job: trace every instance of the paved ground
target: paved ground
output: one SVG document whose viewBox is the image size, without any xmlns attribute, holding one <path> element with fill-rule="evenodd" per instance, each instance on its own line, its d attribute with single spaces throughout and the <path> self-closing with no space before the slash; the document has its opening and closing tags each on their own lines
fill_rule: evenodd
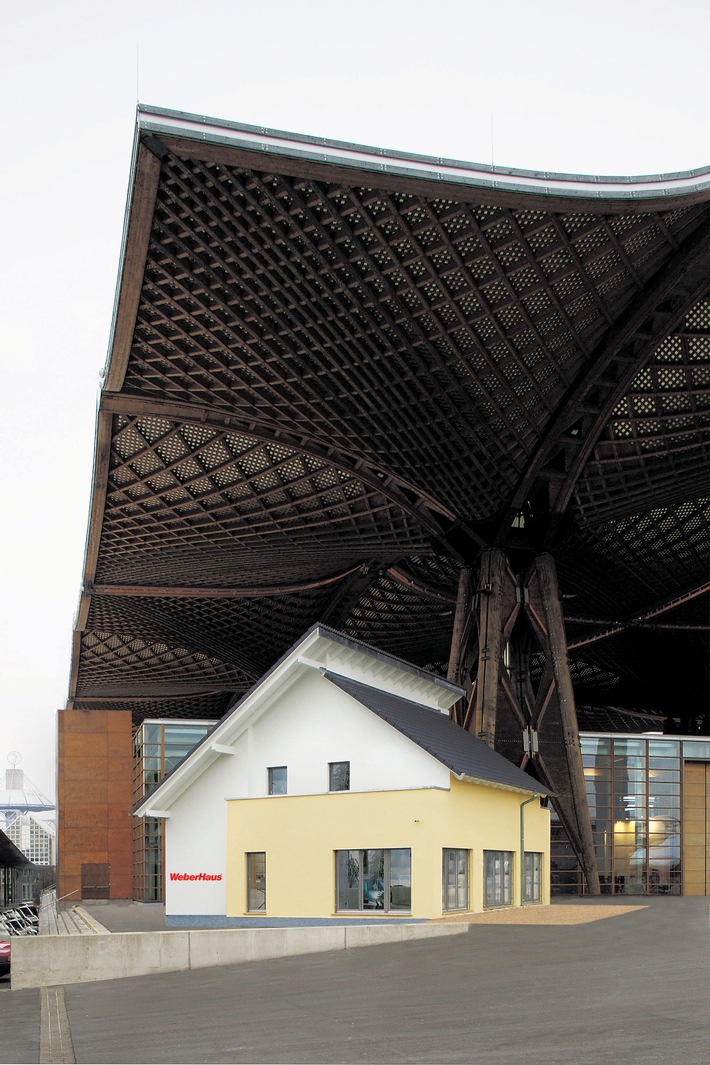
<svg viewBox="0 0 710 1065">
<path fill-rule="evenodd" d="M 40 1005 L 39 992 L 35 990 L 9 991 L 9 982 L 3 977 L 0 987 L 9 992 L 0 994 L 0 1061 L 4 1063 L 35 1063 L 39 1062 L 40 1024 Z"/>
<path fill-rule="evenodd" d="M 65 987 L 65 1000 L 76 1062 L 466 1062 L 475 1065 L 617 1065 L 666 1065 L 672 1059 L 687 1065 L 706 1065 L 710 1058 L 710 925 L 707 899 L 659 898 L 632 900 L 644 908 L 618 911 L 616 900 L 574 903 L 579 909 L 605 907 L 614 918 L 565 924 L 473 924 L 467 936 L 172 974 Z M 0 994 L 0 1062 L 38 1062 L 38 992 Z"/>
<path fill-rule="evenodd" d="M 645 905 L 647 900 L 628 897 L 623 900 L 618 897 L 607 896 L 594 900 L 580 900 L 577 896 L 557 899 L 551 907 L 504 908 L 468 915 L 457 913 L 440 919 L 442 923 L 466 921 L 477 924 L 567 924 L 586 923 L 614 916 L 622 916 Z M 111 932 L 160 931 L 166 930 L 164 905 L 155 903 L 147 904 L 133 902 L 116 901 L 99 903 L 91 902 L 82 904 L 82 908 L 87 914 Z"/>
<path fill-rule="evenodd" d="M 95 918 L 111 932 L 156 931 L 166 931 L 165 906 L 159 903 L 146 903 L 115 901 L 100 902 L 82 902 L 82 907 L 90 916 Z"/>
</svg>

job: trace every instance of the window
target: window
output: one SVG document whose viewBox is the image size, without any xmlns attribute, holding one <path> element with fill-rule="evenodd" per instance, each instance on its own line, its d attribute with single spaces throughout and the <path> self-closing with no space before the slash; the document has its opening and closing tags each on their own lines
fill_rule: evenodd
<svg viewBox="0 0 710 1065">
<path fill-rule="evenodd" d="M 266 910 L 266 852 L 247 853 L 247 912 L 257 912 Z"/>
<path fill-rule="evenodd" d="M 287 794 L 287 767 L 282 766 L 278 767 L 268 767 L 268 795 L 283 795 Z"/>
<path fill-rule="evenodd" d="M 524 902 L 541 902 L 541 882 L 542 854 L 537 852 L 525 852 L 524 859 Z"/>
<path fill-rule="evenodd" d="M 336 852 L 336 911 L 372 911 L 376 913 L 411 912 L 411 849 L 368 849 L 364 850 L 344 850 Z"/>
<path fill-rule="evenodd" d="M 511 905 L 512 899 L 513 852 L 484 851 L 484 907 L 490 907 Z"/>
<path fill-rule="evenodd" d="M 348 760 L 344 762 L 335 762 L 329 763 L 329 791 L 348 791 L 350 788 L 350 764 Z"/>
<path fill-rule="evenodd" d="M 464 849 L 453 849 L 445 848 L 443 852 L 442 873 L 442 907 L 444 911 L 468 909 L 468 881 L 469 851 Z"/>
</svg>

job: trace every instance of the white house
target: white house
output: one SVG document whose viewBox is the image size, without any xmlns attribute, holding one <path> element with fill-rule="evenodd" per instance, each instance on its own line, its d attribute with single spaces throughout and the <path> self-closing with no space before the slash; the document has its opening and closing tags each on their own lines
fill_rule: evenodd
<svg viewBox="0 0 710 1065">
<path fill-rule="evenodd" d="M 440 918 L 450 912 L 480 911 L 486 906 L 549 902 L 549 817 L 546 788 L 451 721 L 447 711 L 464 693 L 452 684 L 319 624 L 315 626 L 244 696 L 136 810 L 136 816 L 165 818 L 167 924 L 325 923 L 367 919 L 416 920 Z"/>
</svg>

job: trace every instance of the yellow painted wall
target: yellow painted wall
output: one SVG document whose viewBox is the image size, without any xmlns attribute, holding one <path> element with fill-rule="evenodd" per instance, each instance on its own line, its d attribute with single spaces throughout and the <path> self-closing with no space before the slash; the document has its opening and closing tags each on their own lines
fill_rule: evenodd
<svg viewBox="0 0 710 1065">
<path fill-rule="evenodd" d="M 307 796 L 274 796 L 256 799 L 229 800 L 227 804 L 227 916 L 246 915 L 246 853 L 266 851 L 267 917 L 321 917 L 335 914 L 335 850 L 381 848 L 410 848 L 412 853 L 412 917 L 430 919 L 442 916 L 442 848 L 462 848 L 472 851 L 469 873 L 470 910 L 479 913 L 483 908 L 483 850 L 506 850 L 515 852 L 514 904 L 520 905 L 520 806 L 526 795 L 451 779 L 451 790 L 427 789 L 361 793 L 345 792 Z M 543 852 L 543 903 L 549 903 L 549 812 L 536 801 L 525 807 L 525 850 Z M 372 920 L 373 910 L 363 916 Z"/>
<path fill-rule="evenodd" d="M 696 762 L 685 762 L 684 767 L 683 807 L 684 829 L 683 874 L 683 894 L 688 895 L 710 895 L 710 763 Z"/>
</svg>

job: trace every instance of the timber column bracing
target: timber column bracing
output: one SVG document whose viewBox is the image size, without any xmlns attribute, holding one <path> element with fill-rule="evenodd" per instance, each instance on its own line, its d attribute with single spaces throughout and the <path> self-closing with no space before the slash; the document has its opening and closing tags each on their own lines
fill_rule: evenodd
<svg viewBox="0 0 710 1065">
<path fill-rule="evenodd" d="M 567 645 L 554 561 L 549 554 L 539 555 L 523 573 L 514 572 L 505 553 L 498 547 L 483 551 L 477 577 L 467 567 L 461 572 L 448 677 L 468 688 L 468 703 L 457 715 L 458 722 L 555 792 L 554 807 L 580 861 L 590 894 L 601 893 L 585 788 L 572 683 L 567 655 Z"/>
</svg>

